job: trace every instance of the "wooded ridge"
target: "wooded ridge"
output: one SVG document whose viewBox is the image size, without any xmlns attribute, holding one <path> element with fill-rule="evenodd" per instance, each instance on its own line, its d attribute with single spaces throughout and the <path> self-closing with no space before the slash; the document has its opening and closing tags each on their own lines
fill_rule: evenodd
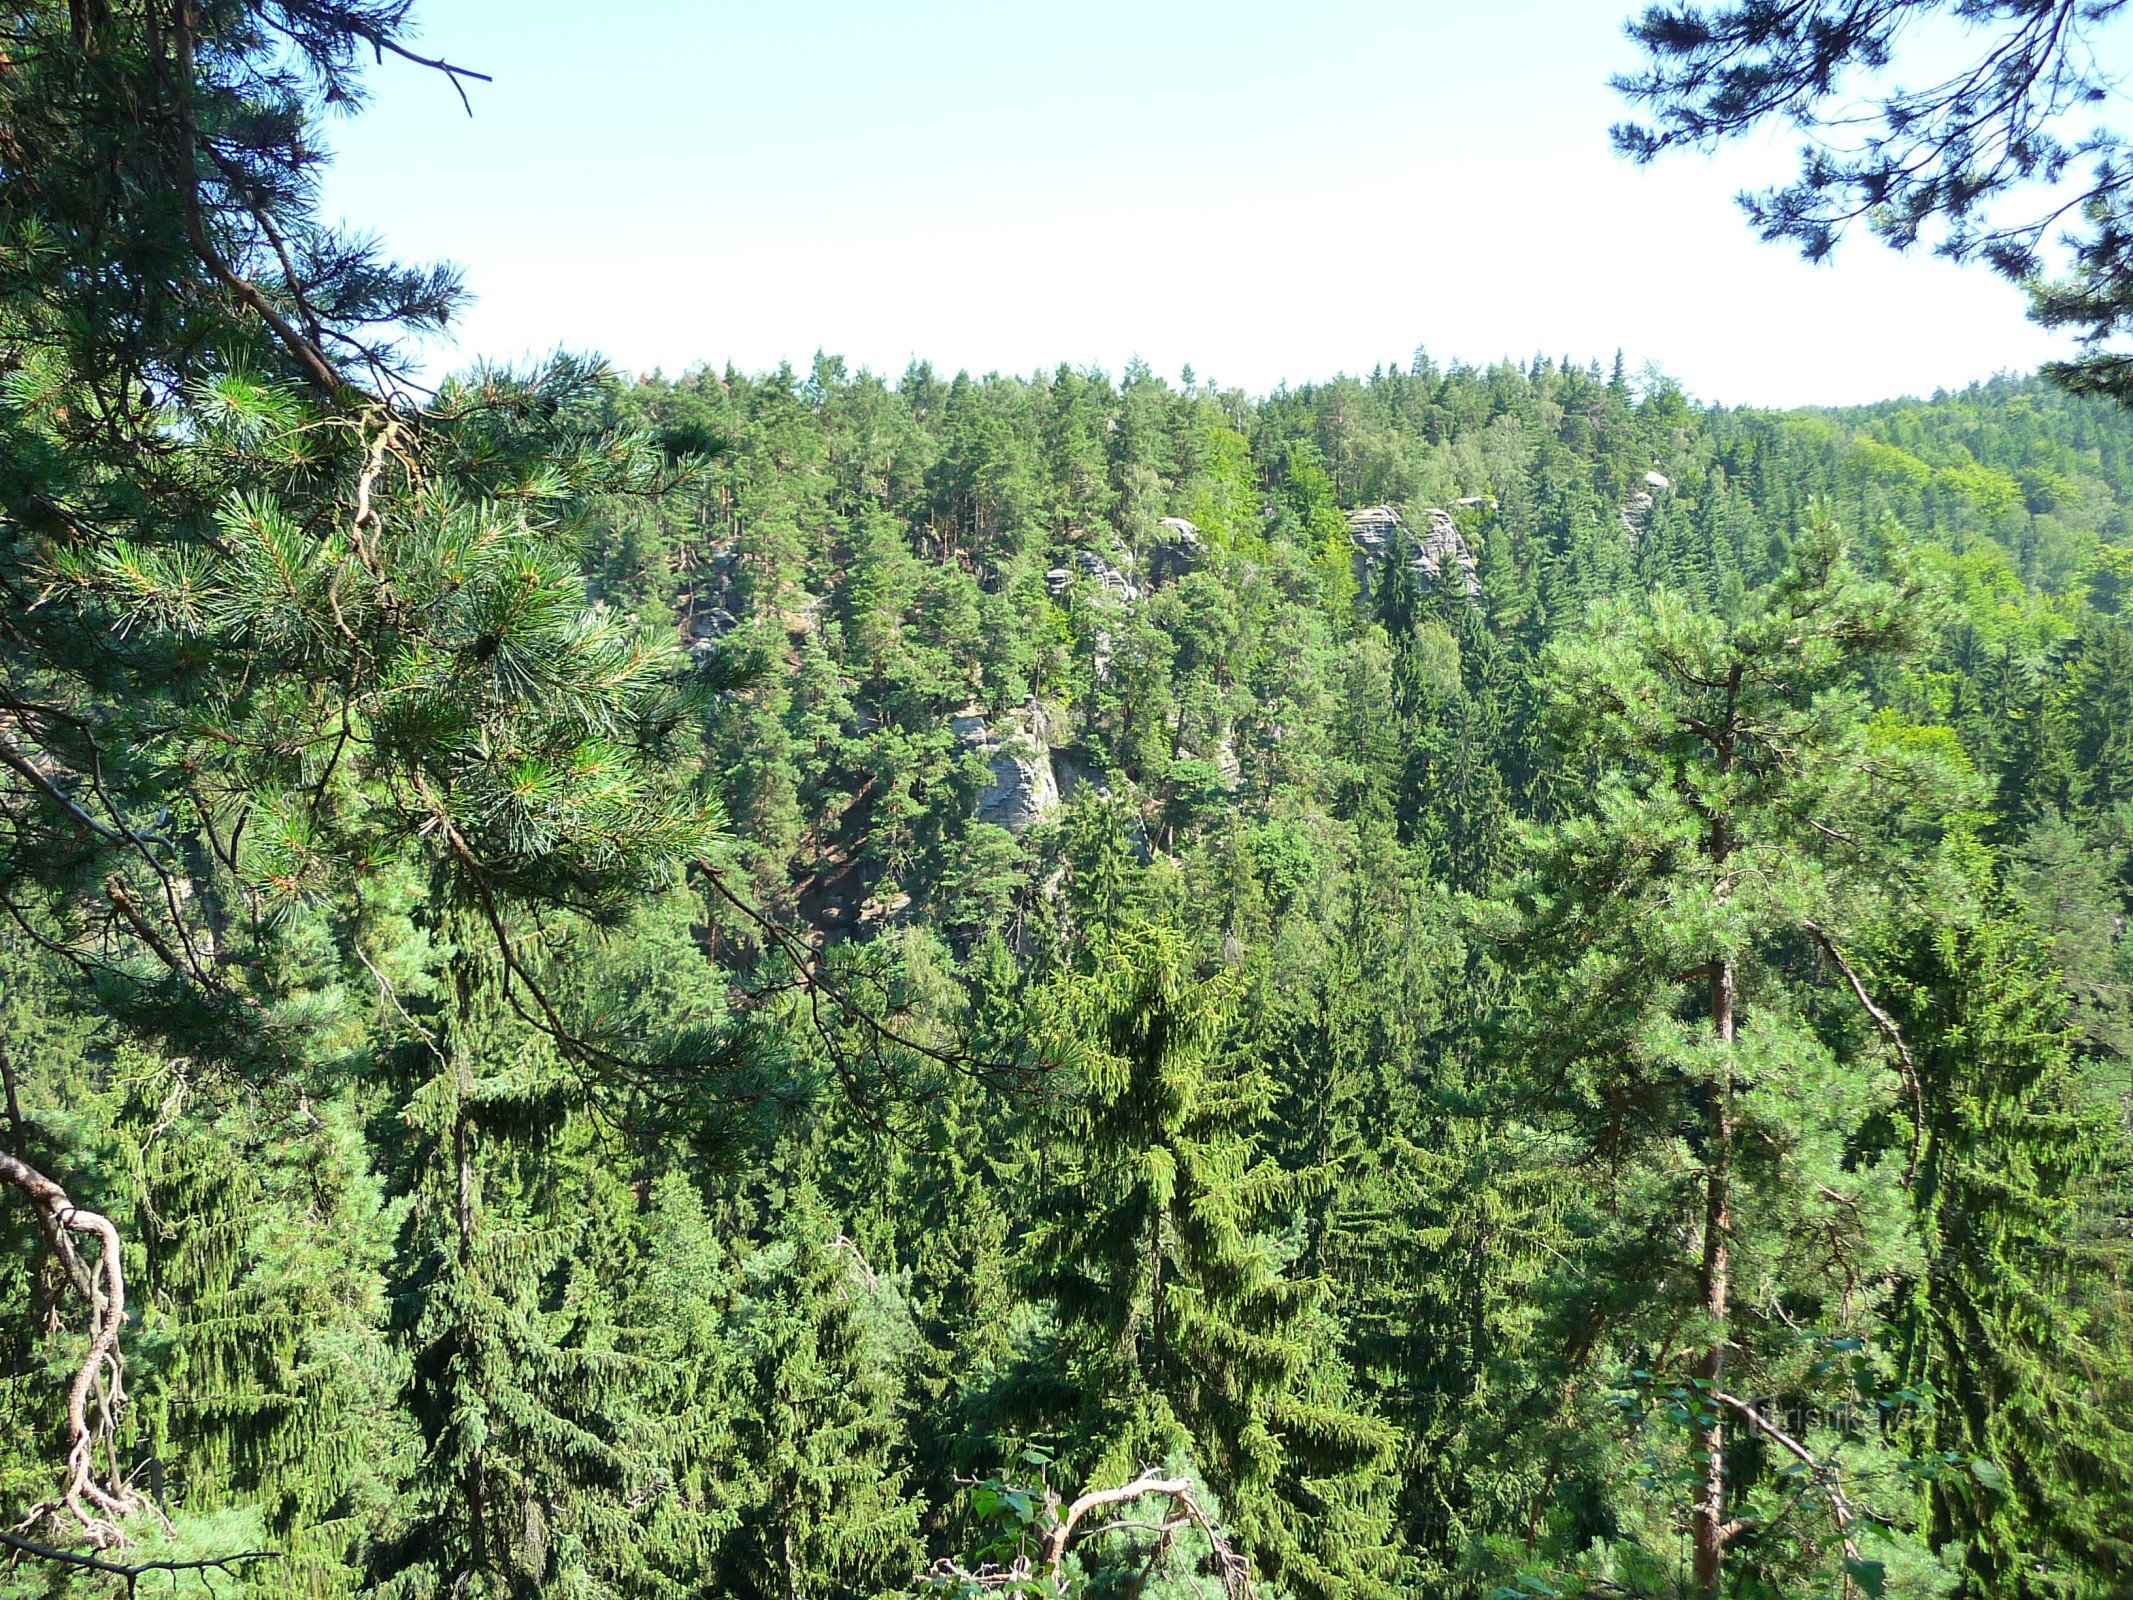
<svg viewBox="0 0 2133 1600">
<path fill-rule="evenodd" d="M 405 338 L 449 317 L 458 283 L 319 222 L 306 129 L 404 34 L 388 0 L 29 4 L 0 34 L 0 1562 L 0 1595 L 1205 1596 L 1907 1595 L 2076 1600 L 2133 1593 L 2133 942 L 2133 412 L 2029 378 L 1868 407 L 1780 412 L 1707 406 L 1624 362 L 1397 363 L 1260 397 L 1152 372 L 718 371 L 628 379 L 589 359 L 412 384 Z"/>
</svg>

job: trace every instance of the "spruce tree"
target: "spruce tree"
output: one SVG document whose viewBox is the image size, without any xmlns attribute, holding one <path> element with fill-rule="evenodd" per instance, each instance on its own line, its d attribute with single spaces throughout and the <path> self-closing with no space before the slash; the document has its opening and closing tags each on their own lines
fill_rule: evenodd
<svg viewBox="0 0 2133 1600">
<path fill-rule="evenodd" d="M 1891 1004 L 1915 1053 L 1928 1119 L 1915 1201 L 1927 1259 L 1896 1316 L 1907 1378 L 1933 1395 L 1915 1424 L 1929 1472 L 1925 1482 L 1933 1540 L 1960 1550 L 1963 1595 L 1979 1600 L 2028 1600 L 2118 1593 L 2133 1572 L 2133 1431 L 2112 1401 L 2129 1382 L 2114 1326 L 2121 1308 L 2108 1269 L 2080 1245 L 2079 1208 L 2115 1131 L 2105 1111 L 2084 1095 L 2074 1069 L 2065 1000 L 2044 941 L 2005 912 L 1987 909 L 1971 917 L 1905 927 L 1890 940 Z M 1989 873 L 1981 851 L 1972 851 L 1971 872 Z"/>
<path fill-rule="evenodd" d="M 902 1590 L 920 1564 L 915 1538 L 920 1506 L 906 1491 L 895 1383 L 880 1349 L 872 1347 L 856 1297 L 870 1292 L 869 1266 L 835 1225 L 814 1190 L 803 1185 L 786 1196 L 771 1239 L 739 1265 L 734 1323 L 736 1468 L 748 1488 L 719 1565 L 725 1592 L 776 1600 L 874 1596 Z"/>
<path fill-rule="evenodd" d="M 395 1405 L 404 1365 L 388 1336 L 385 1275 L 396 1217 L 369 1165 L 354 1094 L 318 1104 L 260 1104 L 217 1084 L 188 1084 L 182 1071 L 144 1054 L 127 1064 L 115 1130 L 138 1189 L 129 1208 L 141 1260 L 134 1278 L 142 1302 L 132 1455 L 159 1504 L 192 1520 L 220 1513 L 257 1516 L 260 1536 L 286 1555 L 249 1575 L 260 1588 L 295 1595 L 345 1595 L 358 1578 L 363 1548 L 388 1528 L 414 1441 Z"/>
<path fill-rule="evenodd" d="M 642 1561 L 627 1525 L 651 1475 L 633 1437 L 632 1364 L 612 1349 L 597 1309 L 582 1302 L 596 1278 L 579 1256 L 615 1248 L 600 1234 L 601 1212 L 554 1154 L 567 1129 L 569 1097 L 547 1044 L 504 1007 L 499 973 L 471 914 L 447 926 L 467 942 L 450 948 L 432 1073 L 406 1104 L 405 1119 L 421 1141 L 403 1267 L 401 1319 L 413 1356 L 407 1407 L 421 1435 L 422 1456 L 406 1499 L 407 1520 L 371 1557 L 379 1594 L 416 1600 L 445 1595 L 504 1597 L 543 1592 L 608 1593 Z"/>
<path fill-rule="evenodd" d="M 1039 1219 L 1028 1244 L 1032 1290 L 1052 1303 L 1059 1327 L 1056 1346 L 1031 1352 L 1029 1420 L 1078 1442 L 1066 1459 L 1092 1483 L 1128 1482 L 1139 1469 L 1183 1455 L 1205 1477 L 1248 1553 L 1270 1580 L 1309 1597 L 1382 1594 L 1389 1562 L 1383 1476 L 1392 1436 L 1346 1389 L 1317 1284 L 1284 1275 L 1268 1227 L 1275 1213 L 1321 1176 L 1283 1174 L 1258 1153 L 1253 1129 L 1266 1112 L 1269 1086 L 1262 1071 L 1227 1057 L 1225 983 L 1195 979 L 1178 935 L 1153 923 L 1097 939 L 1089 971 L 1069 985 L 1080 1087 L 1052 1139 Z"/>
</svg>

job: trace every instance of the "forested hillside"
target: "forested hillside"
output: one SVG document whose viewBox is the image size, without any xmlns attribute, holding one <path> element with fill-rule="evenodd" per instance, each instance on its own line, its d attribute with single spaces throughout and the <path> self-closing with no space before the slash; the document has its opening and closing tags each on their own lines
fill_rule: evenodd
<svg viewBox="0 0 2133 1600">
<path fill-rule="evenodd" d="M 393 42 L 404 6 L 17 7 L 0 86 L 0 1595 L 1034 1597 L 1806 1596 L 2090 1600 L 2133 1592 L 2133 412 L 2020 378 L 1852 411 L 1728 411 L 1606 364 L 1398 365 L 1262 397 L 1154 375 L 694 371 L 628 381 L 587 360 L 409 388 L 396 336 L 446 320 L 458 285 L 316 224 L 306 120 Z"/>
<path fill-rule="evenodd" d="M 689 884 L 642 900 L 605 931 L 558 921 L 540 947 L 578 1015 L 716 1038 L 714 1105 L 632 1082 L 582 1101 L 536 1016 L 492 1015 L 472 1068 L 499 1121 L 480 1157 L 482 1281 L 457 1288 L 432 1186 L 430 1010 L 452 947 L 418 915 L 358 953 L 400 976 L 326 979 L 345 1032 L 318 1086 L 282 1107 L 72 1016 L 56 963 L 10 932 L 10 1043 L 25 1133 L 99 1194 L 139 1259 L 131 1440 L 186 1519 L 295 1549 L 326 1589 L 421 1560 L 473 1512 L 449 1457 L 466 1414 L 488 1419 L 484 1467 L 518 1502 L 487 1560 L 606 1592 L 875 1593 L 978 1546 L 964 1479 L 1109 1487 L 1150 1466 L 1192 1475 L 1267 1584 L 1301 1595 L 1478 1592 L 1524 1580 L 1666 1590 L 1687 1570 L 1703 1431 L 1724 1426 L 1729 1561 L 1786 1593 L 1844 1580 L 1924 1591 L 1963 1571 L 1977 1594 L 2093 1590 L 2125 1569 L 2126 1466 L 2127 849 L 2133 826 L 2133 619 L 2121 616 L 2133 418 L 2020 381 L 1853 413 L 1702 411 L 1665 384 L 1556 363 L 1449 371 L 1414 365 L 1254 401 L 1134 372 L 1013 378 L 696 373 L 595 395 L 588 429 L 630 424 L 715 447 L 699 486 L 650 501 L 605 497 L 580 534 L 597 601 L 685 644 L 695 700 L 667 759 L 723 806 L 726 841 Z M 50 1476 L 47 1292 L 25 1277 L 10 1314 L 18 1497 Z M 1711 1302 L 1705 1209 L 1718 1094 L 1729 1111 L 1731 1287 Z M 1712 951 L 1737 968 L 1738 1060 L 1721 1083 L 1699 1029 Z M 1092 1583 L 1149 1565 L 1146 1535 L 1082 1547 Z M 1699 740 L 1745 662 L 1735 769 Z"/>
</svg>

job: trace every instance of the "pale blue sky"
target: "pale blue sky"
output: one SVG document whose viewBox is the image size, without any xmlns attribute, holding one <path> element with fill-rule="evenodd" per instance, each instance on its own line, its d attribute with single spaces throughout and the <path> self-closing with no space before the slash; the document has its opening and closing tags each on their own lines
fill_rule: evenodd
<svg viewBox="0 0 2133 1600">
<path fill-rule="evenodd" d="M 1628 0 L 1319 0 L 1310 6 L 1244 0 L 1087 0 L 1042 6 L 1015 0 L 608 0 L 424 0 L 419 44 L 496 76 L 474 89 L 471 121 L 440 78 L 400 63 L 377 69 L 371 109 L 332 128 L 341 159 L 325 190 L 327 211 L 382 234 L 403 257 L 457 260 L 477 295 L 454 356 L 514 359 L 560 346 L 603 352 L 628 369 L 805 364 L 819 347 L 892 374 L 917 355 L 945 369 L 1028 371 L 1068 362 L 1117 370 L 1130 356 L 1260 391 L 1431 352 L 1476 362 L 1542 353 L 1655 362 L 1704 400 L 1761 404 L 1840 403 L 1918 392 L 2036 364 L 2059 347 L 2023 320 L 2021 296 L 1988 274 L 1859 242 L 1819 269 L 1753 240 L 1728 198 L 1742 184 L 1782 174 L 1786 143 L 1637 170 L 1610 154 L 1605 129 L 1622 113 L 1605 80 L 1633 59 L 1618 30 Z"/>
</svg>

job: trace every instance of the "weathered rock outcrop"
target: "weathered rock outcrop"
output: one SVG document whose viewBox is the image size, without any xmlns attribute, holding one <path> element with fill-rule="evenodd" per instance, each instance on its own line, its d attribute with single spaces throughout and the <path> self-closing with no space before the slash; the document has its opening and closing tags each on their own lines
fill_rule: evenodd
<svg viewBox="0 0 2133 1600">
<path fill-rule="evenodd" d="M 1102 772 L 1086 760 L 1083 752 L 1070 748 L 1055 752 L 1053 760 L 1055 776 L 1063 799 L 1070 800 L 1082 789 L 1088 788 L 1100 796 L 1109 797 L 1111 789 Z"/>
<path fill-rule="evenodd" d="M 1448 511 L 1431 507 L 1426 514 L 1426 525 L 1419 539 L 1415 563 L 1417 570 L 1432 583 L 1457 581 L 1468 599 L 1478 598 L 1480 591 L 1476 558 Z"/>
<path fill-rule="evenodd" d="M 1093 582 L 1101 598 L 1130 604 L 1141 597 L 1141 590 L 1126 567 L 1093 550 L 1083 549 L 1074 552 L 1071 566 L 1056 567 L 1047 571 L 1045 580 L 1048 593 L 1055 600 L 1065 600 L 1077 586 L 1077 575 Z"/>
<path fill-rule="evenodd" d="M 1367 582 L 1372 571 L 1388 560 L 1404 557 L 1429 586 L 1456 581 L 1469 599 L 1478 598 L 1480 588 L 1475 557 L 1450 512 L 1440 508 L 1428 508 L 1420 532 L 1409 528 L 1394 507 L 1382 505 L 1347 512 L 1357 582 Z"/>
<path fill-rule="evenodd" d="M 1225 728 L 1215 743 L 1210 758 L 1225 789 L 1233 792 L 1239 787 L 1242 777 L 1242 764 L 1235 746 L 1234 729 Z"/>
<path fill-rule="evenodd" d="M 1148 551 L 1148 580 L 1151 590 L 1173 582 L 1205 564 L 1207 551 L 1203 535 L 1195 524 L 1181 516 L 1160 519 L 1160 534 Z"/>
<path fill-rule="evenodd" d="M 974 814 L 979 821 L 994 823 L 1018 834 L 1055 814 L 1062 800 L 1048 742 L 1048 720 L 1041 707 L 1029 706 L 1010 714 L 998 728 L 988 721 L 981 707 L 969 706 L 951 718 L 951 728 L 960 745 L 983 758 L 991 770 L 991 783 L 978 795 Z"/>
<path fill-rule="evenodd" d="M 705 655 L 716 649 L 722 639 L 738 625 L 738 620 L 732 612 L 723 607 L 716 608 L 685 618 L 682 625 L 689 651 L 696 655 Z"/>
<path fill-rule="evenodd" d="M 1075 552 L 1075 561 L 1082 573 L 1096 583 L 1103 594 L 1130 604 L 1140 598 L 1140 589 L 1122 568 L 1096 551 L 1083 549 Z"/>
<path fill-rule="evenodd" d="M 1654 469 L 1644 475 L 1641 487 L 1632 490 L 1619 513 L 1622 526 L 1633 544 L 1646 528 L 1659 497 L 1670 494 L 1672 489 L 1671 479 Z"/>
</svg>

